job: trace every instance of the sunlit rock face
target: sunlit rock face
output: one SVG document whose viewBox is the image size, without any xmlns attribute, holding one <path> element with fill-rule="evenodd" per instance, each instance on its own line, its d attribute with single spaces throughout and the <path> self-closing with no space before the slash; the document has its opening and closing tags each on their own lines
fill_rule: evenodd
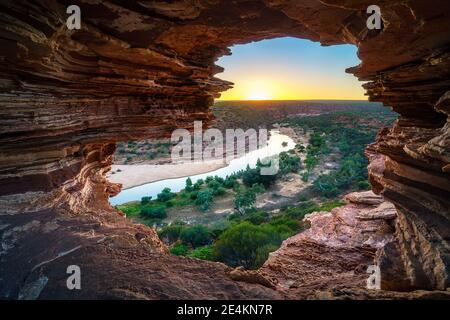
<svg viewBox="0 0 450 320">
<path fill-rule="evenodd" d="M 311 225 L 309 229 L 284 241 L 280 249 L 270 254 L 268 259 L 259 272 L 269 278 L 273 278 L 281 290 L 285 291 L 292 298 L 296 297 L 307 298 L 320 292 L 336 289 L 341 292 L 350 290 L 365 288 L 368 276 L 366 272 L 368 265 L 372 265 L 376 251 L 392 241 L 396 214 L 396 210 L 392 203 L 385 202 L 382 196 L 378 196 L 371 192 L 353 193 L 346 196 L 348 204 L 334 209 L 330 212 L 316 212 L 305 216 L 305 221 Z"/>
<path fill-rule="evenodd" d="M 218 0 L 174 1 L 38 1 L 12 0 L 1 2 L 0 29 L 1 60 L 0 79 L 0 226 L 2 243 L 0 254 L 0 297 L 55 297 L 65 286 L 61 261 L 75 260 L 96 274 L 89 296 L 104 296 L 105 283 L 125 283 L 126 272 L 98 272 L 95 261 L 112 261 L 114 254 L 121 255 L 132 247 L 139 251 L 138 256 L 165 255 L 166 250 L 152 229 L 127 223 L 108 203 L 107 198 L 120 190 L 120 186 L 109 183 L 104 177 L 110 166 L 116 142 L 169 135 L 172 129 L 192 126 L 194 120 L 210 121 L 212 100 L 232 84 L 213 77 L 221 70 L 214 63 L 218 57 L 228 53 L 230 45 L 277 37 L 291 36 L 318 41 L 325 45 L 349 43 L 357 46 L 362 64 L 348 70 L 362 80 L 371 100 L 382 101 L 401 115 L 393 128 L 383 129 L 367 153 L 372 162 L 368 170 L 374 190 L 392 202 L 397 209 L 396 241 L 377 254 L 387 289 L 408 290 L 419 288 L 442 290 L 450 286 L 450 178 L 449 114 L 450 42 L 450 6 L 447 0 L 435 0 L 431 6 L 427 0 L 380 0 L 384 29 L 369 31 L 366 27 L 368 0 L 316 0 L 294 1 L 285 0 L 233 1 Z M 82 13 L 81 30 L 66 30 L 66 7 L 78 3 Z M 115 289 L 119 297 L 156 297 L 145 291 L 134 292 L 132 287 Z M 190 292 L 195 286 L 184 286 L 168 276 L 165 284 Z M 203 270 L 191 265 L 179 272 L 198 274 Z M 278 296 L 261 287 L 261 297 Z M 394 267 L 399 271 L 394 275 L 385 269 Z M 210 296 L 219 296 L 211 289 Z M 203 277 L 193 277 L 201 283 Z"/>
</svg>

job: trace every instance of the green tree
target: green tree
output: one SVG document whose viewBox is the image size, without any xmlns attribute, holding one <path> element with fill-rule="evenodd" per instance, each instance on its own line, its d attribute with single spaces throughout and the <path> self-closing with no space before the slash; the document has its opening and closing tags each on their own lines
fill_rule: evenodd
<svg viewBox="0 0 450 320">
<path fill-rule="evenodd" d="M 190 245 L 194 248 L 207 245 L 212 241 L 211 234 L 209 230 L 205 227 L 202 225 L 196 225 L 192 227 L 184 227 L 180 234 L 180 238 L 185 244 L 189 244 Z"/>
<path fill-rule="evenodd" d="M 227 176 L 223 184 L 225 188 L 230 189 L 234 188 L 235 184 L 237 184 L 237 177 L 234 175 L 230 175 L 232 176 Z"/>
<path fill-rule="evenodd" d="M 233 267 L 242 266 L 248 269 L 254 269 L 260 267 L 264 261 L 263 256 L 267 259 L 268 250 L 274 250 L 279 247 L 283 239 L 281 235 L 276 232 L 275 228 L 267 224 L 259 225 L 254 225 L 248 222 L 243 222 L 229 228 L 222 233 L 214 245 L 214 254 L 217 259 Z M 266 246 L 266 250 L 260 249 Z"/>
<path fill-rule="evenodd" d="M 215 177 L 214 175 L 214 180 L 221 184 L 223 184 L 225 180 L 225 179 L 222 178 L 216 175 Z"/>
<path fill-rule="evenodd" d="M 261 168 L 265 166 L 258 159 L 257 163 L 257 167 L 252 169 L 251 169 L 248 165 L 246 169 L 242 174 L 242 178 L 244 185 L 248 186 L 249 187 L 253 186 L 255 184 L 260 184 L 265 185 L 263 186 L 267 188 L 270 186 L 276 181 L 277 177 L 277 175 L 262 175 L 261 172 Z"/>
<path fill-rule="evenodd" d="M 296 155 L 292 155 L 286 152 L 282 152 L 279 156 L 279 175 L 284 175 L 290 172 L 298 172 L 302 167 L 301 161 L 299 157 Z"/>
<path fill-rule="evenodd" d="M 209 188 L 213 190 L 213 191 L 216 190 L 221 187 L 221 183 L 217 182 L 219 181 L 213 180 L 211 180 L 207 183 L 208 187 Z"/>
<path fill-rule="evenodd" d="M 152 198 L 151 196 L 145 196 L 141 198 L 141 205 L 144 205 L 149 204 Z"/>
<path fill-rule="evenodd" d="M 226 189 L 220 186 L 219 188 L 215 189 L 212 191 L 214 196 L 221 196 L 225 194 L 226 193 Z"/>
<path fill-rule="evenodd" d="M 201 179 L 199 179 L 193 186 L 193 190 L 198 191 L 202 188 L 201 187 L 204 183 L 205 182 Z"/>
<path fill-rule="evenodd" d="M 213 196 L 212 192 L 208 189 L 203 189 L 205 190 L 202 190 L 197 193 L 197 197 L 195 201 L 195 204 L 199 206 L 200 206 L 201 210 L 206 211 L 209 209 L 211 204 L 213 200 Z"/>
<path fill-rule="evenodd" d="M 191 192 L 193 189 L 193 185 L 192 181 L 190 177 L 189 176 L 186 180 L 185 186 L 185 190 L 188 192 Z"/>
<path fill-rule="evenodd" d="M 251 188 L 240 187 L 236 192 L 234 201 L 236 210 L 242 215 L 243 215 L 247 212 L 246 211 L 253 208 L 256 201 L 256 192 Z"/>
<path fill-rule="evenodd" d="M 174 193 L 172 193 L 170 188 L 164 188 L 157 196 L 158 201 L 159 201 L 163 202 L 168 201 L 175 197 L 177 195 Z"/>
<path fill-rule="evenodd" d="M 163 219 L 167 217 L 167 215 L 164 207 L 163 206 L 153 207 L 149 207 L 145 206 L 140 208 L 140 215 L 141 215 L 147 218 L 156 219 Z"/>
<path fill-rule="evenodd" d="M 211 176 L 207 176 L 205 180 L 205 183 L 208 184 L 215 179 Z"/>
</svg>

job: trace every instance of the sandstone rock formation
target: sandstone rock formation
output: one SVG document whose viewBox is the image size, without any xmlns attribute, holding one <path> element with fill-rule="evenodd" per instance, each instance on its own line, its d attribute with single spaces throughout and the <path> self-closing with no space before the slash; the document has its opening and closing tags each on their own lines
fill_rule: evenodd
<svg viewBox="0 0 450 320">
<path fill-rule="evenodd" d="M 280 249 L 270 254 L 268 259 L 258 273 L 276 284 L 276 289 L 290 299 L 365 299 L 370 298 L 409 299 L 422 298 L 433 293 L 437 297 L 450 299 L 450 294 L 444 291 L 431 293 L 420 292 L 404 293 L 382 290 L 367 289 L 368 267 L 374 264 L 374 257 L 379 249 L 395 242 L 394 236 L 396 215 L 396 210 L 393 204 L 370 192 L 348 194 L 346 198 L 349 204 L 334 209 L 330 212 L 315 212 L 304 217 L 311 224 L 309 229 L 284 241 Z M 381 289 L 389 289 L 384 278 L 385 274 L 381 271 Z"/>
<path fill-rule="evenodd" d="M 382 207 L 384 212 L 392 212 L 396 209 L 390 202 L 383 202 L 382 197 L 378 197 L 372 193 L 354 193 L 349 196 L 352 202 L 345 206 L 336 208 L 329 212 L 316 212 L 308 215 L 304 218 L 312 225 L 309 229 L 284 241 L 280 249 L 270 254 L 269 258 L 261 269 L 261 273 L 269 278 L 275 278 L 279 286 L 291 297 L 307 298 L 316 295 L 315 291 L 330 291 L 337 288 L 345 288 L 364 289 L 369 275 L 366 273 L 368 266 L 374 264 L 374 257 L 377 250 L 393 240 L 395 215 L 389 215 L 373 216 L 373 212 Z M 375 198 L 382 202 L 373 204 Z"/>
<path fill-rule="evenodd" d="M 144 297 L 242 297 L 247 289 L 219 275 L 217 287 L 208 292 L 201 261 L 175 270 L 185 275 L 168 274 L 158 269 L 180 260 L 164 255 L 164 249 L 151 229 L 127 223 L 108 203 L 108 197 L 118 192 L 121 187 L 107 182 L 105 175 L 110 167 L 116 141 L 168 136 L 173 128 L 191 127 L 194 120 L 210 121 L 212 100 L 232 85 L 213 76 L 222 69 L 214 64 L 219 56 L 228 54 L 230 45 L 275 37 L 290 36 L 319 41 L 325 45 L 349 43 L 357 46 L 361 64 L 348 70 L 363 81 L 370 99 L 391 106 L 400 116 L 393 128 L 383 129 L 367 153 L 371 161 L 369 172 L 373 190 L 392 202 L 397 210 L 395 241 L 378 252 L 376 258 L 382 269 L 399 270 L 385 284 L 396 290 L 427 289 L 444 289 L 450 286 L 450 149 L 449 145 L 450 5 L 447 0 L 435 0 L 431 6 L 427 0 L 378 0 L 382 11 L 383 29 L 369 31 L 366 27 L 368 0 L 236 0 L 156 1 L 44 0 L 40 1 L 6 0 L 0 3 L 0 220 L 1 243 L 0 262 L 0 297 L 70 297 L 75 293 L 63 292 L 64 265 L 70 262 L 86 266 L 93 277 L 84 297 L 104 296 L 101 288 L 110 287 L 119 290 L 122 297 L 138 297 L 131 288 L 137 281 L 126 269 L 134 269 L 137 278 L 144 272 L 164 278 L 149 291 L 139 290 Z M 82 12 L 82 29 L 68 30 L 65 23 L 68 4 L 78 4 Z M 272 297 L 277 294 L 265 287 L 252 284 L 258 288 L 252 297 Z M 211 270 L 223 275 L 224 265 L 207 264 Z M 165 291 L 169 285 L 177 292 L 169 294 Z M 149 265 L 143 264 L 133 256 L 143 258 Z M 160 257 L 157 263 L 151 256 L 155 254 Z M 228 289 L 232 294 L 220 294 Z M 149 276 L 147 284 L 155 279 Z"/>
</svg>

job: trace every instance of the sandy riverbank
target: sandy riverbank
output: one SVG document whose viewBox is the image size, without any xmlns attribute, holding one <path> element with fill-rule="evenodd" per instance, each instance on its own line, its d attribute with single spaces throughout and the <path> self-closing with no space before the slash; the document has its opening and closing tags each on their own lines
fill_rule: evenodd
<svg viewBox="0 0 450 320">
<path fill-rule="evenodd" d="M 113 165 L 112 168 L 107 177 L 109 181 L 116 183 L 120 183 L 123 185 L 123 189 L 126 189 L 161 180 L 184 177 L 210 172 L 221 168 L 225 166 L 222 161 L 205 161 L 203 162 L 198 162 L 178 164 L 150 165 L 146 164 L 138 165 Z"/>
<path fill-rule="evenodd" d="M 205 161 L 199 162 L 173 164 L 143 164 L 121 165 L 113 165 L 111 170 L 107 176 L 108 180 L 114 183 L 120 183 L 123 185 L 123 189 L 127 189 L 138 186 L 157 181 L 191 176 L 211 172 L 226 166 L 222 161 Z M 284 127 L 286 128 L 280 128 L 280 133 L 289 136 L 296 142 L 307 143 L 304 137 L 298 137 L 293 129 Z"/>
</svg>

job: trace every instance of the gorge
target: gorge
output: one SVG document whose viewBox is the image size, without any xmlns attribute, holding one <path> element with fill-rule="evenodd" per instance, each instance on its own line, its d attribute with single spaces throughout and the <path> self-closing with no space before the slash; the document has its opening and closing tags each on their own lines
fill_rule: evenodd
<svg viewBox="0 0 450 320">
<path fill-rule="evenodd" d="M 391 242 L 368 255 L 382 269 L 382 290 L 377 293 L 360 292 L 349 282 L 345 295 L 351 297 L 414 297 L 447 293 L 450 286 L 450 113 L 450 4 L 445 0 L 436 0 L 432 6 L 425 0 L 379 0 L 383 22 L 383 30 L 368 30 L 366 8 L 373 3 L 366 0 L 242 0 L 118 1 L 83 0 L 77 1 L 53 0 L 34 1 L 8 0 L 0 3 L 0 87 L 0 297 L 12 299 L 61 298 L 120 298 L 124 299 L 227 298 L 289 299 L 318 297 L 315 291 L 319 286 L 322 296 L 335 298 L 334 282 L 328 280 L 300 293 L 280 285 L 289 269 L 283 262 L 283 251 L 274 254 L 267 265 L 258 271 L 234 270 L 220 263 L 171 256 L 153 229 L 127 221 L 109 203 L 108 198 L 119 193 L 121 186 L 106 180 L 117 142 L 168 136 L 177 128 L 192 129 L 194 121 L 212 122 L 212 101 L 233 84 L 214 77 L 220 70 L 214 61 L 229 52 L 230 45 L 285 36 L 303 38 L 329 45 L 349 43 L 357 46 L 361 64 L 347 70 L 363 82 L 370 100 L 391 106 L 400 116 L 392 128 L 381 129 L 376 140 L 365 150 L 370 162 L 368 170 L 373 191 L 394 205 L 397 217 Z M 66 267 L 80 265 L 83 275 L 83 291 L 66 289 Z M 66 8 L 73 3 L 82 8 L 81 30 L 68 30 Z M 317 250 L 339 260 L 339 252 Z M 348 204 L 358 210 L 358 200 Z M 286 246 L 300 237 L 287 239 Z"/>
</svg>

